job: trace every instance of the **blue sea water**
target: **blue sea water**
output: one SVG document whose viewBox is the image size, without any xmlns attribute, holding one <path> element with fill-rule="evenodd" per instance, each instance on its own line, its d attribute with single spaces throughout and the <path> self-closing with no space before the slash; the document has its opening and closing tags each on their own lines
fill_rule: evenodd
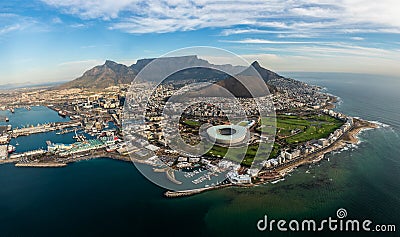
<svg viewBox="0 0 400 237">
<path fill-rule="evenodd" d="M 64 118 L 58 115 L 54 110 L 48 109 L 42 106 L 32 106 L 30 111 L 25 108 L 16 108 L 14 113 L 12 113 L 8 110 L 4 111 L 0 111 L 0 116 L 6 116 L 11 120 L 7 123 L 3 121 L 0 121 L 0 125 L 12 125 L 13 128 L 20 128 L 30 126 L 35 126 L 38 124 L 44 124 L 54 122 L 61 122 L 71 120 L 68 118 Z"/>
<path fill-rule="evenodd" d="M 392 78 L 368 75 L 327 73 L 282 73 L 287 76 L 326 88 L 328 92 L 340 97 L 341 101 L 336 109 L 342 112 L 369 120 L 381 122 L 386 125 L 378 129 L 365 131 L 360 135 L 361 143 L 336 153 L 327 155 L 325 159 L 318 164 L 298 168 L 282 182 L 250 188 L 231 188 L 204 193 L 195 196 L 175 199 L 166 199 L 163 195 L 164 190 L 152 184 L 141 175 L 131 163 L 102 159 L 74 163 L 64 168 L 17 168 L 12 165 L 0 165 L 0 236 L 152 236 L 156 235 L 171 236 L 321 236 L 321 233 L 305 232 L 259 232 L 256 227 L 257 221 L 265 215 L 275 219 L 323 219 L 336 216 L 336 209 L 345 208 L 352 219 L 369 219 L 378 224 L 396 224 L 400 229 L 400 147 L 400 92 L 400 78 Z M 324 232 L 322 236 L 399 236 L 399 230 L 393 233 Z M 30 144 L 22 140 L 18 142 L 29 148 Z"/>
</svg>

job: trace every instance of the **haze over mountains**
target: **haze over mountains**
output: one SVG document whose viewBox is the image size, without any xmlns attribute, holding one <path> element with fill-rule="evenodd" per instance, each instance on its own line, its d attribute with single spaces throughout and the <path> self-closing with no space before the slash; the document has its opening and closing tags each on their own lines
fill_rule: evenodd
<svg viewBox="0 0 400 237">
<path fill-rule="evenodd" d="M 108 60 L 104 64 L 95 67 L 87 71 L 80 77 L 72 81 L 68 82 L 64 84 L 59 87 L 60 89 L 79 88 L 92 88 L 103 89 L 114 85 L 130 83 L 133 81 L 137 74 L 137 71 L 125 65 L 121 64 Z"/>
<path fill-rule="evenodd" d="M 236 96 L 243 97 L 250 97 L 248 90 L 243 85 L 244 83 L 249 90 L 256 91 L 266 86 L 262 81 L 256 79 L 259 74 L 267 85 L 268 89 L 272 94 L 277 91 L 274 81 L 284 81 L 289 84 L 298 83 L 295 80 L 283 77 L 274 72 L 264 68 L 255 60 L 250 67 L 238 66 L 234 66 L 229 64 L 221 65 L 212 64 L 205 60 L 201 59 L 194 55 L 187 56 L 159 58 L 151 66 L 157 63 L 152 69 L 150 74 L 146 75 L 146 79 L 151 79 L 152 76 L 159 77 L 169 71 L 175 71 L 183 68 L 187 68 L 171 75 L 165 75 L 168 80 L 185 80 L 189 79 L 198 80 L 212 80 L 217 81 L 215 88 L 212 88 L 215 94 L 218 94 L 217 86 L 225 88 Z M 66 83 L 58 87 L 61 89 L 73 88 L 102 89 L 120 84 L 124 84 L 131 83 L 142 69 L 155 59 L 140 59 L 134 64 L 128 66 L 108 60 L 102 65 L 97 66 L 87 71 L 80 77 L 72 81 Z M 237 76 L 233 77 L 228 75 L 224 71 Z M 240 79 L 241 83 L 236 78 Z"/>
<path fill-rule="evenodd" d="M 60 86 L 61 89 L 72 88 L 91 88 L 102 89 L 110 86 L 114 86 L 123 83 L 128 83 L 132 82 L 139 72 L 147 65 L 155 59 L 140 59 L 134 64 L 128 66 L 108 60 L 102 65 L 97 66 L 87 71 L 80 77 L 74 80 Z M 157 75 L 162 73 L 162 71 L 171 70 L 178 68 L 192 68 L 187 70 L 183 73 L 178 73 L 173 75 L 168 79 L 173 79 L 177 80 L 190 78 L 191 79 L 205 79 L 214 78 L 218 80 L 226 78 L 226 74 L 218 70 L 224 71 L 228 71 L 236 74 L 244 70 L 246 68 L 242 66 L 233 66 L 229 64 L 223 65 L 214 65 L 205 60 L 201 59 L 194 55 L 190 56 L 172 57 L 160 58 L 156 61 L 162 65 L 162 67 L 156 68 L 153 69 L 153 73 Z M 217 70 L 211 70 L 208 68 L 213 68 Z M 193 66 L 197 66 L 197 68 L 193 68 Z"/>
</svg>

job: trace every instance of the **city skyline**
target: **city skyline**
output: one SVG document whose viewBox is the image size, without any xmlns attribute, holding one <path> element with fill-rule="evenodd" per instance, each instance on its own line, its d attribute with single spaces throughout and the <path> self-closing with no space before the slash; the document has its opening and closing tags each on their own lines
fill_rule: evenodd
<svg viewBox="0 0 400 237">
<path fill-rule="evenodd" d="M 71 80 L 79 76 L 86 70 L 103 63 L 107 59 L 129 65 L 141 58 L 157 57 L 178 48 L 200 45 L 218 47 L 234 52 L 249 61 L 258 60 L 262 65 L 275 71 L 302 71 L 368 73 L 391 75 L 398 75 L 400 71 L 397 66 L 400 56 L 400 18 L 395 10 L 400 4 L 393 0 L 388 0 L 377 3 L 368 0 L 358 1 L 330 1 L 296 0 L 287 2 L 281 1 L 257 1 L 247 2 L 229 1 L 209 2 L 204 0 L 198 1 L 154 1 L 150 3 L 129 0 L 116 2 L 107 0 L 97 1 L 72 1 L 44 0 L 27 3 L 20 1 L 0 3 L 0 46 L 2 63 L 0 67 L 2 74 L 0 84 L 17 83 L 34 83 Z M 212 63 L 234 63 L 225 58 L 206 58 Z"/>
</svg>

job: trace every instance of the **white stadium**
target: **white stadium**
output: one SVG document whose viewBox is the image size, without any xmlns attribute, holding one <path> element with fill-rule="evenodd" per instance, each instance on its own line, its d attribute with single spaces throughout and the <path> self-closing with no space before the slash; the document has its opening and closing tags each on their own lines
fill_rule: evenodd
<svg viewBox="0 0 400 237">
<path fill-rule="evenodd" d="M 248 133 L 248 129 L 246 127 L 238 125 L 220 125 L 216 126 L 213 126 L 207 129 L 207 133 L 210 139 L 218 144 L 225 145 L 233 145 L 242 143 L 245 140 Z"/>
</svg>

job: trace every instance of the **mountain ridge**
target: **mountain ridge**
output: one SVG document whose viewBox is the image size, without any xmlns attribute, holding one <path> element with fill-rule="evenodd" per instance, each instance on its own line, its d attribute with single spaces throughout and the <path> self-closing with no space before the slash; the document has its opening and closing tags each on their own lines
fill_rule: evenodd
<svg viewBox="0 0 400 237">
<path fill-rule="evenodd" d="M 176 80 L 193 79 L 212 79 L 230 91 L 236 91 L 236 94 L 240 94 L 241 86 L 235 82 L 233 77 L 224 72 L 230 72 L 230 74 L 249 80 L 252 77 L 258 77 L 259 74 L 267 84 L 270 80 L 284 78 L 276 73 L 264 68 L 255 60 L 250 67 L 239 66 L 234 66 L 230 64 L 226 64 L 218 65 L 210 63 L 206 60 L 200 58 L 196 55 L 188 55 L 186 56 L 155 58 L 146 58 L 137 60 L 137 62 L 129 66 L 115 62 L 107 59 L 104 64 L 96 66 L 86 71 L 79 77 L 73 80 L 59 86 L 55 89 L 85 88 L 88 89 L 103 89 L 111 86 L 115 86 L 121 84 L 128 84 L 132 82 L 141 70 L 156 58 L 162 67 L 155 69 L 161 72 L 153 72 L 156 76 L 162 73 L 162 70 L 175 71 L 181 68 L 190 68 L 181 71 L 183 73 L 176 73 L 169 76 L 168 79 Z M 269 90 L 276 91 L 272 85 L 268 85 Z"/>
</svg>

